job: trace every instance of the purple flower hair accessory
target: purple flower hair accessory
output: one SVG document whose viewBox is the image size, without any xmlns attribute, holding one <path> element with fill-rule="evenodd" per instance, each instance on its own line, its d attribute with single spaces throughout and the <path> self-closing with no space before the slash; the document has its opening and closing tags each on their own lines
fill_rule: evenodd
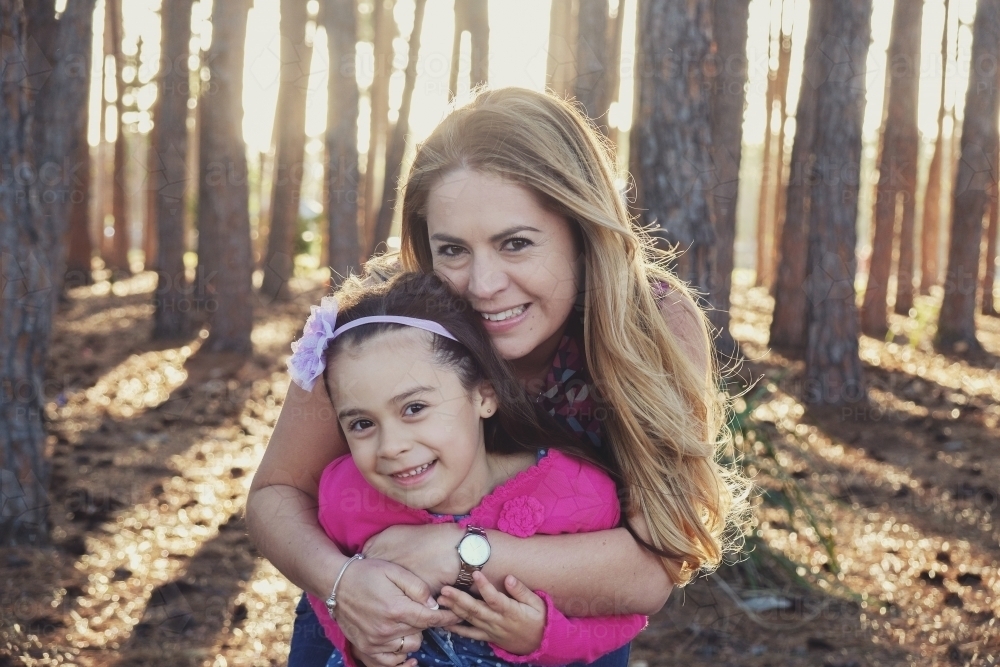
<svg viewBox="0 0 1000 667">
<path fill-rule="evenodd" d="M 325 353 L 330 341 L 344 332 L 362 325 L 377 323 L 391 323 L 414 327 L 457 341 L 457 339 L 438 322 L 411 317 L 390 315 L 376 315 L 357 318 L 337 328 L 338 304 L 334 296 L 323 297 L 320 306 L 311 306 L 311 313 L 306 322 L 302 338 L 291 344 L 293 353 L 289 359 L 288 366 L 291 379 L 299 386 L 307 391 L 312 391 L 316 381 L 325 371 Z"/>
<path fill-rule="evenodd" d="M 314 388 L 315 380 L 321 376 L 325 368 L 324 354 L 336 328 L 338 304 L 334 297 L 328 296 L 322 299 L 320 306 L 311 306 L 311 313 L 306 322 L 302 338 L 291 343 L 293 353 L 288 361 L 289 375 L 298 386 L 310 392 Z"/>
</svg>

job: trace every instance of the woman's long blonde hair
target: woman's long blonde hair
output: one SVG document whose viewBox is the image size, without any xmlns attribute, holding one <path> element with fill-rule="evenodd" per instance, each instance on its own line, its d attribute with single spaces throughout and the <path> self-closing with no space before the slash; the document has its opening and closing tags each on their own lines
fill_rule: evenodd
<svg viewBox="0 0 1000 667">
<path fill-rule="evenodd" d="M 576 224 L 583 242 L 585 273 L 584 332 L 587 365 L 608 416 L 603 426 L 624 483 L 624 514 L 645 517 L 651 544 L 675 584 L 686 584 L 695 573 L 715 568 L 739 531 L 730 530 L 745 517 L 748 485 L 738 472 L 720 464 L 720 449 L 729 442 L 724 424 L 726 403 L 718 388 L 718 370 L 709 352 L 709 374 L 701 373 L 661 315 L 653 288 L 656 283 L 668 284 L 698 321 L 698 345 L 711 350 L 707 319 L 687 289 L 664 265 L 647 236 L 633 223 L 616 184 L 613 151 L 590 124 L 570 103 L 549 95 L 516 88 L 481 91 L 472 102 L 451 112 L 417 150 L 403 193 L 401 259 L 404 270 L 434 271 L 425 218 L 429 191 L 445 173 L 464 168 L 514 181 L 535 193 L 542 205 Z"/>
</svg>

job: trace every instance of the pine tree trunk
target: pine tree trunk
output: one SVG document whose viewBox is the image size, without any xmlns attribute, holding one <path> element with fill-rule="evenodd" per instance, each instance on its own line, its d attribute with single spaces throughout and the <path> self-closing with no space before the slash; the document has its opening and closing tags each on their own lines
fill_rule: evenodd
<svg viewBox="0 0 1000 667">
<path fill-rule="evenodd" d="M 251 333 L 253 326 L 252 276 L 253 264 L 249 224 L 249 193 L 246 147 L 242 136 L 244 49 L 250 0 L 216 0 L 213 7 L 213 34 L 208 56 L 211 89 L 200 101 L 200 161 L 209 167 L 200 174 L 199 203 L 199 264 L 204 263 L 202 275 L 208 298 L 207 304 L 210 315 L 210 333 L 202 348 L 205 352 L 252 353 Z"/>
<path fill-rule="evenodd" d="M 457 95 L 458 89 L 458 74 L 460 66 L 461 52 L 461 37 L 466 28 L 467 23 L 466 12 L 466 5 L 461 2 L 455 2 L 453 11 L 454 17 L 454 25 L 452 51 L 449 74 L 449 89 L 448 100 L 450 104 Z"/>
<path fill-rule="evenodd" d="M 874 214 L 874 234 L 868 279 L 860 318 L 862 331 L 869 336 L 883 338 L 888 330 L 887 309 L 888 284 L 891 271 L 893 245 L 897 216 L 901 221 L 899 229 L 900 248 L 895 311 L 906 315 L 913 304 L 912 276 L 913 268 L 913 241 L 919 137 L 917 124 L 918 90 L 920 71 L 920 34 L 922 22 L 923 3 L 900 3 L 894 6 L 887 67 L 887 114 L 884 124 L 882 147 L 878 165 L 879 177 Z"/>
<path fill-rule="evenodd" d="M 806 399 L 810 403 L 843 404 L 860 402 L 865 396 L 858 346 L 859 330 L 854 284 L 856 269 L 856 227 L 862 143 L 861 134 L 865 100 L 864 82 L 871 27 L 872 0 L 839 0 L 827 26 L 828 34 L 837 37 L 825 41 L 820 49 L 828 57 L 822 64 L 824 71 L 817 89 L 817 106 L 824 111 L 818 115 L 813 147 L 816 156 L 815 181 L 811 189 L 807 290 Z"/>
<path fill-rule="evenodd" d="M 576 0 L 558 0 L 551 3 L 546 80 L 548 88 L 561 97 L 567 97 L 573 93 L 573 83 L 576 77 L 575 51 L 577 23 L 573 20 Z"/>
<path fill-rule="evenodd" d="M 86 135 L 87 113 L 83 111 L 84 117 L 80 134 L 76 140 L 76 146 L 70 162 L 74 165 L 79 165 L 77 173 L 78 185 L 71 194 L 67 238 L 66 288 L 92 284 L 91 261 L 93 245 L 90 233 L 90 224 L 89 213 L 91 166 L 90 149 Z"/>
<path fill-rule="evenodd" d="M 187 121 L 189 92 L 188 65 L 192 0 L 174 0 L 164 5 L 162 11 L 162 25 L 161 68 L 157 109 L 152 141 L 150 161 L 157 166 L 157 172 L 150 175 L 157 180 L 155 226 L 157 237 L 156 267 L 158 282 L 154 298 L 155 305 L 153 338 L 159 340 L 184 338 L 189 333 L 192 302 L 189 297 L 183 257 L 185 251 L 184 222 L 185 191 L 190 177 L 187 164 Z"/>
<path fill-rule="evenodd" d="M 939 282 L 939 240 L 940 233 L 942 166 L 944 139 L 945 98 L 947 87 L 948 37 L 948 29 L 950 13 L 950 0 L 944 0 L 945 18 L 941 41 L 941 67 L 942 71 L 937 119 L 937 132 L 934 151 L 930 165 L 925 195 L 921 231 L 921 269 L 920 290 L 921 294 L 929 294 L 932 286 Z"/>
<path fill-rule="evenodd" d="M 621 58 L 626 7 L 624 1 L 620 1 L 614 21 L 610 42 L 611 46 L 609 72 L 609 109 L 611 104 L 619 100 L 621 80 Z M 617 147 L 619 142 L 619 129 L 617 125 L 611 127 L 609 122 L 609 130 L 608 134 L 611 145 Z"/>
<path fill-rule="evenodd" d="M 128 208 L 126 197 L 126 140 L 122 117 L 125 110 L 123 98 L 125 90 L 123 74 L 124 58 L 122 51 L 122 0 L 106 0 L 106 11 L 110 11 L 111 36 L 116 75 L 116 106 L 117 128 L 114 149 L 114 175 L 112 187 L 112 213 L 114 217 L 114 232 L 108 267 L 117 273 L 127 274 L 131 273 L 128 257 L 130 238 L 127 212 Z"/>
<path fill-rule="evenodd" d="M 578 0 L 579 4 L 576 49 L 577 74 L 575 81 L 575 97 L 583 106 L 586 113 L 607 136 L 608 130 L 608 121 L 607 114 L 611 99 L 611 72 L 617 64 L 609 59 L 609 0 Z"/>
<path fill-rule="evenodd" d="M 94 0 L 69 0 L 63 14 L 54 30 L 51 65 L 36 77 L 29 77 L 29 84 L 36 89 L 32 116 L 35 165 L 41 190 L 38 205 L 47 224 L 52 226 L 60 241 L 52 247 L 54 258 L 52 278 L 56 291 L 61 291 L 66 269 L 65 239 L 69 225 L 70 210 L 75 199 L 78 203 L 83 195 L 79 171 L 83 163 L 73 163 L 71 159 L 86 147 L 86 116 L 79 111 L 86 106 L 89 96 Z M 37 39 L 29 32 L 29 41 L 37 43 Z"/>
<path fill-rule="evenodd" d="M 940 312 L 935 342 L 941 349 L 958 352 L 982 350 L 975 331 L 976 286 L 978 275 L 983 218 L 989 198 L 987 190 L 995 179 L 997 167 L 983 157 L 995 155 L 998 138 L 997 118 L 1000 111 L 1000 92 L 997 88 L 995 70 L 983 63 L 996 65 L 1000 38 L 1000 0 L 979 0 L 973 29 L 972 64 L 965 105 L 965 116 L 961 138 L 961 158 L 958 163 L 953 198 L 953 211 L 944 296 Z"/>
<path fill-rule="evenodd" d="M 90 206 L 91 200 L 91 153 L 87 138 L 88 112 L 83 109 L 70 163 L 77 169 L 75 185 L 70 197 L 67 241 L 66 287 L 89 285 L 93 283 L 91 260 L 93 253 L 93 241 L 91 235 Z M 90 77 L 89 54 L 88 52 L 87 87 L 89 92 Z"/>
<path fill-rule="evenodd" d="M 981 314 L 993 316 L 998 316 L 994 301 L 994 291 L 996 276 L 996 269 L 998 234 L 1000 230 L 1000 207 L 998 203 L 997 193 L 995 189 L 990 201 L 986 237 L 986 251 L 985 264 L 982 281 Z M 1000 164 L 1000 151 L 997 155 L 998 161 L 994 164 Z"/>
<path fill-rule="evenodd" d="M 300 0 L 282 0 L 280 22 L 282 67 L 275 123 L 276 135 L 276 146 L 271 198 L 272 202 L 262 286 L 260 292 L 265 301 L 291 299 L 289 281 L 294 273 L 294 247 L 302 182 L 305 141 L 306 103 L 312 55 L 312 45 L 306 43 L 307 6 Z"/>
<path fill-rule="evenodd" d="M 331 72 L 328 95 L 328 112 L 326 142 L 328 158 L 326 177 L 328 232 L 328 262 L 333 272 L 332 281 L 337 283 L 337 275 L 347 275 L 358 268 L 362 259 L 358 220 L 359 209 L 358 202 L 359 178 L 357 135 L 359 108 L 359 93 L 354 72 L 357 26 L 355 0 L 328 0 L 323 16 L 328 38 Z"/>
<path fill-rule="evenodd" d="M 0 178 L 0 269 L 5 280 L 4 297 L 0 302 L 3 325 L 0 329 L 0 383 L 5 395 L 0 404 L 0 545 L 46 542 L 48 530 L 47 518 L 49 467 L 45 455 L 44 398 L 41 394 L 55 296 L 51 285 L 52 257 L 46 244 L 44 219 L 41 211 L 31 199 L 38 196 L 37 189 L 24 179 Z M 30 88 L 22 77 L 23 69 L 10 66 L 0 69 L 0 159 L 11 165 L 32 164 L 32 149 L 30 110 Z M 21 0 L 0 0 L 0 63 L 20 62 L 27 45 L 27 21 Z"/>
<path fill-rule="evenodd" d="M 487 0 L 465 0 L 468 4 L 467 12 L 468 28 L 470 32 L 471 54 L 470 79 L 470 88 L 488 84 L 489 44 L 489 28 Z"/>
<path fill-rule="evenodd" d="M 771 156 L 774 144 L 774 137 L 771 129 L 776 78 L 771 78 L 769 69 L 768 81 L 765 96 L 765 126 L 760 187 L 757 210 L 756 242 L 756 257 L 755 286 L 764 286 L 772 283 L 772 278 L 769 274 L 770 266 L 769 258 L 772 253 L 770 241 L 771 237 L 769 207 L 773 200 L 771 195 L 772 191 L 771 182 L 773 161 Z"/>
<path fill-rule="evenodd" d="M 899 84 L 899 92 L 906 100 L 905 105 L 899 110 L 900 126 L 892 131 L 892 135 L 899 146 L 898 150 L 903 186 L 900 190 L 903 199 L 902 203 L 896 295 L 894 309 L 897 314 L 908 315 L 914 304 L 915 238 L 916 205 L 920 136 L 917 124 L 918 94 L 920 70 L 921 39 L 923 4 L 918 2 L 903 5 L 908 9 L 905 22 L 903 55 L 900 61 L 906 64 L 912 63 L 905 76 L 893 79 L 893 86 Z M 894 122 L 894 106 L 890 100 L 890 123 Z"/>
<path fill-rule="evenodd" d="M 682 254 L 677 265 L 678 275 L 702 293 L 708 294 L 714 270 L 715 214 L 707 192 L 712 184 L 704 182 L 711 171 L 710 89 L 702 65 L 708 57 L 711 41 L 711 0 L 694 0 L 683 4 L 666 0 L 640 0 L 638 26 L 637 107 L 631 135 L 631 170 L 636 182 L 638 212 L 644 225 L 654 225 L 652 233 L 661 247 L 676 247 Z"/>
<path fill-rule="evenodd" d="M 77 184 L 69 159 L 77 153 L 88 86 L 94 0 L 69 0 L 55 29 L 49 20 L 50 5 L 34 6 L 31 24 L 40 34 L 30 34 L 23 0 L 0 0 L 0 61 L 12 66 L 0 67 L 0 162 L 37 173 L 38 179 L 0 178 L 0 273 L 4 281 L 0 312 L 0 390 L 4 393 L 0 405 L 0 545 L 43 543 L 48 540 L 47 493 L 49 466 L 45 452 L 45 370 L 54 312 L 65 266 L 64 242 L 68 227 L 68 205 Z M 35 70 L 28 45 L 45 36 L 52 51 L 49 69 Z M 27 68 L 44 75 L 25 75 L 24 54 L 29 53 Z"/>
<path fill-rule="evenodd" d="M 420 46 L 420 35 L 427 0 L 416 0 L 413 25 L 409 40 L 408 59 L 405 72 L 404 88 L 398 118 L 387 151 L 385 185 L 374 231 L 374 244 L 376 249 L 388 239 L 392 225 L 399 179 L 406 147 L 410 110 L 417 72 L 417 64 Z"/>
<path fill-rule="evenodd" d="M 770 253 L 765 259 L 768 264 L 769 287 L 773 290 L 784 218 L 787 192 L 787 177 L 785 173 L 785 147 L 787 120 L 787 93 L 791 62 L 792 36 L 782 32 L 779 36 L 779 63 L 777 74 L 775 100 L 778 104 L 778 120 L 779 127 L 775 148 L 773 178 L 774 178 L 772 212 Z"/>
<path fill-rule="evenodd" d="M 155 141 L 156 127 L 155 124 L 146 137 L 145 160 L 147 176 L 144 184 L 145 212 L 143 247 L 144 255 L 144 271 L 154 271 L 158 270 L 157 258 L 158 254 L 158 236 L 156 220 L 158 202 L 157 193 L 157 186 L 159 162 L 155 149 Z M 151 111 L 153 119 L 159 118 L 158 103 L 154 101 Z"/>
<path fill-rule="evenodd" d="M 808 35 L 805 47 L 806 60 L 796 113 L 796 125 L 787 190 L 784 224 L 780 241 L 780 253 L 774 291 L 775 302 L 770 330 L 769 345 L 794 356 L 802 355 L 806 344 L 806 293 L 803 287 L 807 276 L 808 239 L 812 172 L 815 160 L 814 141 L 818 119 L 818 92 L 813 82 L 820 82 L 824 74 L 822 67 L 825 56 L 820 51 L 832 9 L 830 1 L 818 1 L 810 4 Z"/>
<path fill-rule="evenodd" d="M 713 25 L 715 41 L 715 77 L 712 81 L 711 114 L 711 153 L 717 184 L 712 191 L 715 213 L 715 272 L 710 284 L 709 301 L 712 307 L 709 311 L 710 319 L 719 332 L 716 342 L 716 350 L 725 358 L 732 358 L 736 352 L 736 345 L 729 328 L 729 317 L 736 227 L 736 208 L 741 158 L 743 117 L 745 106 L 745 87 L 747 75 L 746 46 L 748 27 L 749 0 L 713 0 Z"/>
<path fill-rule="evenodd" d="M 364 212 L 362 216 L 362 245 L 366 254 L 371 253 L 377 203 L 381 201 L 381 193 L 384 186 L 385 150 L 387 141 L 389 104 L 388 97 L 389 81 L 393 72 L 393 53 L 392 44 L 395 25 L 393 14 L 394 0 L 375 0 L 374 21 L 374 42 L 373 46 L 375 69 L 369 92 L 371 110 L 369 139 L 364 182 Z"/>
</svg>

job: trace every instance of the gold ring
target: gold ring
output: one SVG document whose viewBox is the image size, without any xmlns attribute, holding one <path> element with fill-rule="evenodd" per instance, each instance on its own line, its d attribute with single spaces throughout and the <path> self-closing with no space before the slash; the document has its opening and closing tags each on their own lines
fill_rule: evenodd
<svg viewBox="0 0 1000 667">
<path fill-rule="evenodd" d="M 401 637 L 401 641 L 400 646 L 397 652 L 398 653 L 403 653 L 404 645 L 405 641 L 405 637 Z"/>
</svg>

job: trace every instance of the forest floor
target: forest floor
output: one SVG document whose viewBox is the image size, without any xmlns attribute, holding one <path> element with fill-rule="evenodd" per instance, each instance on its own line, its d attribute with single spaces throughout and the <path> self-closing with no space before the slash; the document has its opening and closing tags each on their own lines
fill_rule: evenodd
<svg viewBox="0 0 1000 667">
<path fill-rule="evenodd" d="M 761 485 L 755 548 L 743 561 L 676 591 L 632 647 L 633 666 L 708 665 L 859 667 L 881 665 L 991 665 L 1000 662 L 1000 526 L 996 523 L 1000 470 L 1000 319 L 979 318 L 979 337 L 988 352 L 972 359 L 950 358 L 930 350 L 936 300 L 920 297 L 915 318 L 892 317 L 891 342 L 862 338 L 861 354 L 870 388 L 870 403 L 846 409 L 807 409 L 800 401 L 803 365 L 766 348 L 771 301 L 764 290 L 736 281 L 732 329 L 748 358 L 743 370 L 760 381 L 737 405 L 755 417 L 742 437 Z M 52 481 L 49 513 L 53 546 L 0 549 L 0 665 L 156 665 L 217 667 L 285 664 L 297 590 L 253 550 L 241 518 L 246 493 L 288 385 L 283 363 L 311 305 L 322 296 L 322 286 L 302 280 L 294 303 L 258 306 L 253 357 L 245 363 L 196 355 L 203 334 L 170 347 L 149 343 L 155 277 L 147 272 L 122 281 L 73 289 L 57 317 L 47 387 Z"/>
</svg>

